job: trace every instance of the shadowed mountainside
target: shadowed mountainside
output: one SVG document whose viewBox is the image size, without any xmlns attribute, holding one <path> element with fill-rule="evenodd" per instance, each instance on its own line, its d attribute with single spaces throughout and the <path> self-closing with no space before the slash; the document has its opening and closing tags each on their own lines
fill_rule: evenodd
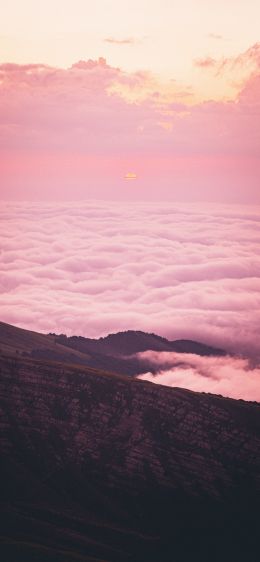
<svg viewBox="0 0 260 562">
<path fill-rule="evenodd" d="M 67 337 L 66 335 L 42 334 L 22 329 L 5 323 L 0 322 L 0 350 L 6 352 L 24 356 L 30 356 L 36 359 L 59 361 L 68 363 L 85 365 L 119 374 L 131 376 L 143 373 L 147 370 L 153 371 L 153 367 L 149 364 L 135 356 L 138 352 L 150 350 L 159 351 L 173 351 L 181 353 L 193 353 L 203 356 L 225 355 L 224 351 L 201 343 L 185 340 L 169 341 L 165 338 L 153 334 L 149 334 L 139 331 L 128 331 L 109 335 L 103 338 L 93 339 L 77 336 Z"/>
<path fill-rule="evenodd" d="M 1 528 L 2 559 L 11 562 L 72 562 L 77 561 L 188 562 L 196 560 L 255 562 L 258 558 L 258 523 L 260 480 L 260 404 L 232 400 L 177 388 L 168 388 L 78 365 L 39 360 L 13 353 L 19 343 L 20 351 L 28 344 L 9 339 L 9 354 L 6 348 L 1 357 L 1 372 L 0 385 L 1 511 L 4 515 Z M 43 337 L 32 332 L 33 345 Z"/>
<path fill-rule="evenodd" d="M 160 351 L 168 351 L 184 353 L 193 353 L 204 356 L 215 355 L 225 355 L 224 351 L 207 345 L 189 340 L 180 340 L 170 341 L 160 336 L 150 333 L 128 330 L 128 331 L 111 334 L 103 338 L 93 339 L 74 336 L 69 338 L 61 336 L 56 337 L 56 341 L 63 344 L 78 350 L 99 353 L 116 356 L 125 356 L 132 355 L 136 353 L 149 350 Z"/>
</svg>

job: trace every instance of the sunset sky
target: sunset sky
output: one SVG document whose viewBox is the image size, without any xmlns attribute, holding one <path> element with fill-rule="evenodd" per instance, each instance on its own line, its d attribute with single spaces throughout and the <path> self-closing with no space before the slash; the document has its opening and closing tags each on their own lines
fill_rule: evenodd
<svg viewBox="0 0 260 562">
<path fill-rule="evenodd" d="M 0 25 L 1 62 L 0 69 L 0 137 L 2 198 L 7 199 L 65 200 L 90 198 L 124 200 L 166 199 L 185 201 L 208 201 L 250 203 L 260 203 L 259 125 L 260 61 L 259 27 L 260 5 L 256 0 L 227 2 L 155 0 L 69 1 L 49 0 L 45 2 L 12 0 L 2 9 Z M 135 181 L 126 181 L 129 173 L 137 174 Z"/>
<path fill-rule="evenodd" d="M 260 175 L 260 48 L 259 35 L 260 5 L 258 1 L 161 0 L 63 1 L 10 0 L 0 12 L 0 155 L 1 203 L 0 292 L 1 320 L 32 330 L 96 337 L 127 329 L 151 331 L 171 339 L 186 338 L 208 343 L 245 357 L 202 363 L 188 361 L 180 372 L 172 371 L 164 357 L 152 357 L 158 367 L 158 382 L 252 399 L 259 394 L 260 263 L 259 259 Z"/>
</svg>

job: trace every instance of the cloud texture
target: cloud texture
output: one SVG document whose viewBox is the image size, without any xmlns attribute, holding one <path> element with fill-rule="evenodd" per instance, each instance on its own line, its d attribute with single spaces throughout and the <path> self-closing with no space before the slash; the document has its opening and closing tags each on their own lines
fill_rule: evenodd
<svg viewBox="0 0 260 562">
<path fill-rule="evenodd" d="M 252 365 L 248 359 L 235 357 L 200 357 L 196 355 L 159 352 L 148 351 L 143 353 L 138 354 L 139 358 L 150 362 L 153 367 L 157 365 L 158 369 L 157 374 L 146 373 L 137 377 L 143 380 L 147 380 L 154 383 L 174 387 L 181 387 L 200 392 L 208 392 L 234 398 L 255 401 L 260 401 L 260 368 Z"/>
<path fill-rule="evenodd" d="M 211 67 L 219 77 L 224 73 L 226 82 L 234 68 L 238 85 L 234 99 L 211 99 L 197 100 L 192 89 L 173 80 L 164 85 L 148 72 L 125 73 L 122 69 L 110 66 L 102 56 L 97 60 L 82 60 L 65 69 L 39 64 L 20 65 L 8 63 L 0 65 L 0 169 L 3 198 L 38 199 L 80 199 L 84 197 L 149 200 L 163 197 L 168 199 L 249 202 L 259 202 L 259 185 L 260 171 L 259 158 L 260 130 L 259 87 L 260 47 L 256 44 L 236 58 L 219 60 L 207 58 L 197 63 L 197 72 L 211 74 Z M 140 179 L 137 190 L 123 184 L 123 178 L 128 169 L 135 171 Z"/>
<path fill-rule="evenodd" d="M 225 348 L 229 351 L 255 357 L 259 355 L 260 300 L 259 207 L 223 205 L 156 203 L 117 203 L 97 201 L 83 201 L 79 203 L 2 203 L 0 227 L 1 252 L 0 257 L 0 298 L 1 320 L 39 331 L 74 334 L 96 337 L 121 330 L 137 329 L 164 335 L 170 339 L 189 338 Z"/>
</svg>

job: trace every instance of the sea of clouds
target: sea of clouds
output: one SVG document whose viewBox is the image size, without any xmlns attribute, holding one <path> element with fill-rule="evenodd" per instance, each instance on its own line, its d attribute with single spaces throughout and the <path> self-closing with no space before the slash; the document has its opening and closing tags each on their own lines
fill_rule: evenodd
<svg viewBox="0 0 260 562">
<path fill-rule="evenodd" d="M 157 333 L 171 339 L 188 338 L 224 348 L 229 352 L 244 356 L 256 365 L 259 359 L 260 293 L 260 231 L 259 227 L 260 207 L 213 204 L 135 203 L 120 203 L 104 201 L 85 201 L 68 203 L 5 202 L 1 204 L 0 238 L 1 242 L 0 267 L 0 296 L 1 320 L 29 329 L 44 332 L 52 332 L 97 337 L 121 330 L 134 329 Z M 220 392 L 219 384 L 209 386 L 209 381 L 204 377 L 202 389 Z M 189 371 L 185 366 L 185 380 L 191 379 L 198 367 L 193 365 Z M 238 370 L 249 371 L 245 363 L 239 363 Z M 164 383 L 171 384 L 168 374 L 164 373 Z M 217 365 L 223 371 L 222 358 Z"/>
</svg>

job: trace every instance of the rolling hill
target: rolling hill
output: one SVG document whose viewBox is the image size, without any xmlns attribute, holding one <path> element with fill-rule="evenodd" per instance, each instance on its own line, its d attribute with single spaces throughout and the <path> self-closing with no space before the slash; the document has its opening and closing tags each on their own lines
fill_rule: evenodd
<svg viewBox="0 0 260 562">
<path fill-rule="evenodd" d="M 57 361 L 83 365 L 125 375 L 132 376 L 142 373 L 146 370 L 146 362 L 139 360 L 136 354 L 142 351 L 152 350 L 159 351 L 172 351 L 180 353 L 193 353 L 203 356 L 225 355 L 224 351 L 204 344 L 187 340 L 170 341 L 154 334 L 149 334 L 139 331 L 127 331 L 109 335 L 103 338 L 93 339 L 77 336 L 67 337 L 66 335 L 42 334 L 22 329 L 5 323 L 0 322 L 0 349 L 17 355 L 28 356 L 38 359 Z M 153 370 L 149 362 L 147 370 Z"/>
<path fill-rule="evenodd" d="M 256 562 L 258 558 L 258 523 L 260 484 L 260 405 L 177 388 L 169 388 L 79 364 L 82 352 L 55 342 L 56 336 L 45 336 L 7 326 L 1 337 L 0 416 L 1 483 L 1 559 L 10 562 L 46 562 L 107 561 L 156 562 L 223 561 Z M 29 351 L 41 346 L 46 350 L 46 337 L 49 351 L 64 353 L 65 360 L 37 359 Z"/>
</svg>

